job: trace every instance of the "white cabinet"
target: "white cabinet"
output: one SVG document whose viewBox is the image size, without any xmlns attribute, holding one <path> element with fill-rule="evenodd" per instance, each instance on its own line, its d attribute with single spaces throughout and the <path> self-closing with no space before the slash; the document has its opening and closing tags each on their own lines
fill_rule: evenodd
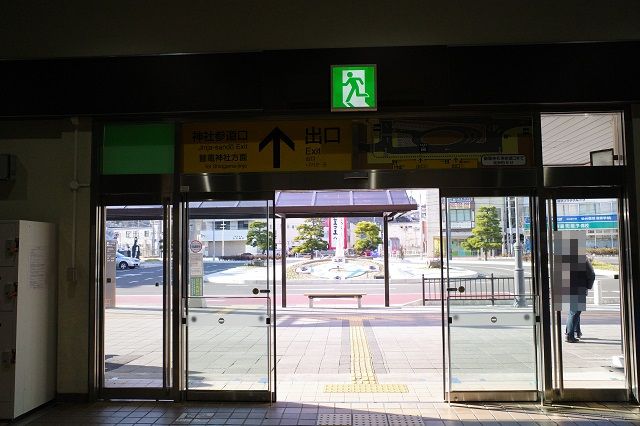
<svg viewBox="0 0 640 426">
<path fill-rule="evenodd" d="M 0 221 L 0 419 L 13 419 L 55 398 L 56 384 L 56 353 L 57 343 L 56 332 L 57 316 L 56 312 L 57 282 L 56 243 L 55 225 L 29 221 Z"/>
</svg>

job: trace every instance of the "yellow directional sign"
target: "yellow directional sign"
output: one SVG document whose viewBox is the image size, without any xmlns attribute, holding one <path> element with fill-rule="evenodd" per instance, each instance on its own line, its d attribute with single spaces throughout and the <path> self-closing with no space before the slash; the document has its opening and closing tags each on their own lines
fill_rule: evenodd
<svg viewBox="0 0 640 426">
<path fill-rule="evenodd" d="M 352 169 L 352 120 L 306 120 L 301 121 L 208 122 L 184 124 L 182 128 L 182 146 L 183 154 L 182 173 L 221 173 L 299 171 L 347 171 Z"/>
</svg>

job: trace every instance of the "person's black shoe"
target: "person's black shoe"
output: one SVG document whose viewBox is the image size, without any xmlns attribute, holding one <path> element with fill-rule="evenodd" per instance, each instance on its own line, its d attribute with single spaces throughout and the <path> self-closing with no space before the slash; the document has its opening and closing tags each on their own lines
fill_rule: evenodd
<svg viewBox="0 0 640 426">
<path fill-rule="evenodd" d="M 566 335 L 565 340 L 566 342 L 571 343 L 576 343 L 580 341 L 574 337 L 570 335 Z"/>
<path fill-rule="evenodd" d="M 579 331 L 576 335 L 578 339 L 582 337 L 582 333 L 580 332 Z"/>
</svg>

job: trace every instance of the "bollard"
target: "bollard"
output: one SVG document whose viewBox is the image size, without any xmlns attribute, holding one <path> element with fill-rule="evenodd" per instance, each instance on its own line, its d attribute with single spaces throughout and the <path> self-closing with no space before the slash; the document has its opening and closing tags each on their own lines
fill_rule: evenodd
<svg viewBox="0 0 640 426">
<path fill-rule="evenodd" d="M 516 242 L 513 247 L 514 247 L 515 262 L 514 275 L 514 279 L 517 290 L 517 295 L 514 302 L 514 306 L 519 307 L 526 307 L 525 288 L 524 272 L 522 264 L 522 245 L 520 242 Z"/>
<path fill-rule="evenodd" d="M 593 292 L 594 305 L 599 305 L 603 303 L 602 300 L 602 291 L 599 280 L 595 280 L 592 288 Z"/>
</svg>

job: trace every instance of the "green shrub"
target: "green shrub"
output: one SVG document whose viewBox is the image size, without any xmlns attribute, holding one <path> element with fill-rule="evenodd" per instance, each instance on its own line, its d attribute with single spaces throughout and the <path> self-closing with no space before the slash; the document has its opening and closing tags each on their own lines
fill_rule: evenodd
<svg viewBox="0 0 640 426">
<path fill-rule="evenodd" d="M 595 255 L 610 255 L 614 256 L 619 254 L 619 252 L 618 248 L 608 248 L 602 247 L 604 248 L 589 248 L 586 250 L 588 254 Z"/>
</svg>

